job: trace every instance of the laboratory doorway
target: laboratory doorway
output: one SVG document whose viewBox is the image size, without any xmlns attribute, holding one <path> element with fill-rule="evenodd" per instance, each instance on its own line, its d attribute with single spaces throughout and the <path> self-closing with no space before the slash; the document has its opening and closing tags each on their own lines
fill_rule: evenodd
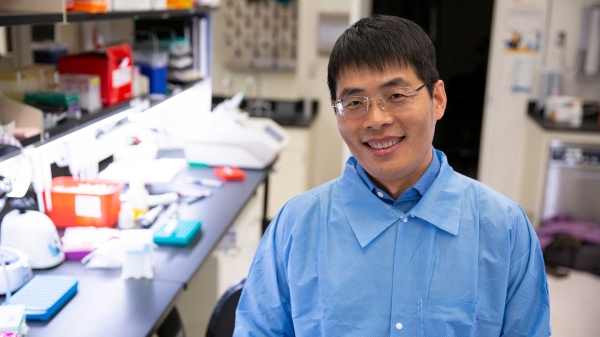
<svg viewBox="0 0 600 337">
<path fill-rule="evenodd" d="M 417 23 L 428 33 L 436 48 L 438 68 L 441 78 L 445 83 L 448 100 L 446 112 L 442 120 L 437 123 L 436 132 L 433 145 L 447 155 L 450 164 L 456 171 L 472 178 L 477 178 L 486 81 L 493 8 L 493 0 L 433 0 L 415 1 L 373 0 L 373 14 L 393 15 L 409 19 Z"/>
</svg>

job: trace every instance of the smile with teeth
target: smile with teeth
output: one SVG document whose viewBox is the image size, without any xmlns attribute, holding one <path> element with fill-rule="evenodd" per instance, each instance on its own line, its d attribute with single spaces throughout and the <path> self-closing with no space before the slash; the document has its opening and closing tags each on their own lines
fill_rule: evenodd
<svg viewBox="0 0 600 337">
<path fill-rule="evenodd" d="M 385 149 L 390 147 L 396 144 L 402 139 L 405 137 L 401 137 L 396 139 L 384 142 L 369 142 L 367 143 L 371 148 L 376 149 Z"/>
</svg>

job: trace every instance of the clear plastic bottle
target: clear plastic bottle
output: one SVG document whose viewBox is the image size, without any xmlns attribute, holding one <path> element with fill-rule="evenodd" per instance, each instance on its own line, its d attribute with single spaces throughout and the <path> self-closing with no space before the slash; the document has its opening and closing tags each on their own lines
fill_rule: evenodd
<svg viewBox="0 0 600 337">
<path fill-rule="evenodd" d="M 139 180 L 133 180 L 129 182 L 128 200 L 131 204 L 133 208 L 134 216 L 134 220 L 137 220 L 139 216 L 148 212 L 149 208 L 148 203 L 148 199 L 149 195 L 147 190 L 145 189 L 144 182 Z"/>
</svg>

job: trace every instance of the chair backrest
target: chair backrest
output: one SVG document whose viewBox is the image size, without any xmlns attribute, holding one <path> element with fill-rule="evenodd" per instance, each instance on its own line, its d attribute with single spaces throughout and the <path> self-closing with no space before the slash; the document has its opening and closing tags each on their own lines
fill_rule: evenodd
<svg viewBox="0 0 600 337">
<path fill-rule="evenodd" d="M 235 325 L 235 316 L 237 307 L 245 281 L 243 278 L 242 280 L 230 287 L 220 299 L 214 309 L 209 323 L 206 336 L 209 337 L 232 337 Z"/>
</svg>

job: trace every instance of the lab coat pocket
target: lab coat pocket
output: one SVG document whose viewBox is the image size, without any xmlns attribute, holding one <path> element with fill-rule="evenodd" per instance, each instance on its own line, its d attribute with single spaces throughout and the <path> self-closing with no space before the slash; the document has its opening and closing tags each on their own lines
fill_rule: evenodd
<svg viewBox="0 0 600 337">
<path fill-rule="evenodd" d="M 473 336 L 474 325 L 476 316 L 476 304 L 456 301 L 446 301 L 424 300 L 421 303 L 421 332 L 420 336 L 428 337 L 433 336 L 441 336 L 450 337 L 454 336 L 463 337 Z"/>
</svg>

